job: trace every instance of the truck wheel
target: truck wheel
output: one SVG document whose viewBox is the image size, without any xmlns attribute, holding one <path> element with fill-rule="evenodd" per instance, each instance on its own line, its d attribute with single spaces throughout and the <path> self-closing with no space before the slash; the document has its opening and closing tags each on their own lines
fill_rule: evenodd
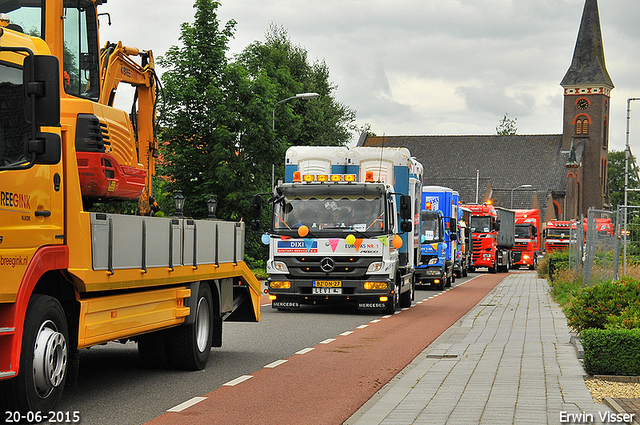
<svg viewBox="0 0 640 425">
<path fill-rule="evenodd" d="M 400 297 L 400 307 L 402 308 L 406 308 L 411 307 L 414 291 L 414 286 L 412 282 L 409 290 L 404 292 Z"/>
<path fill-rule="evenodd" d="M 393 314 L 395 313 L 398 306 L 399 301 L 399 297 L 400 287 L 397 283 L 397 277 L 394 283 L 395 288 L 395 292 L 393 296 L 387 301 L 387 305 L 385 311 L 386 314 Z"/>
<path fill-rule="evenodd" d="M 204 368 L 206 364 L 211 350 L 213 331 L 213 301 L 210 287 L 205 284 L 200 284 L 195 310 L 195 320 L 193 324 L 180 326 L 167 330 L 167 352 L 170 364 L 175 368 L 187 370 L 200 370 Z"/>
<path fill-rule="evenodd" d="M 41 411 L 46 412 L 53 410 L 60 399 L 62 395 L 67 375 L 67 365 L 69 353 L 68 342 L 68 328 L 64 311 L 57 299 L 45 295 L 35 294 L 29 302 L 24 324 L 19 372 L 18 376 L 8 381 L 0 387 L 0 403 L 6 411 L 37 412 Z"/>
</svg>

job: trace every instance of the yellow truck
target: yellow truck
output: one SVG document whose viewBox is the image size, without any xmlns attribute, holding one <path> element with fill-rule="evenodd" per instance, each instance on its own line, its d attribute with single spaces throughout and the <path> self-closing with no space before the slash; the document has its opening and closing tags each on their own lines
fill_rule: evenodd
<svg viewBox="0 0 640 425">
<path fill-rule="evenodd" d="M 80 349 L 112 341 L 137 341 L 141 361 L 151 366 L 196 370 L 205 367 L 212 346 L 222 345 L 222 321 L 260 321 L 260 284 L 244 262 L 244 223 L 174 217 L 153 217 L 149 201 L 157 151 L 156 128 L 156 81 L 152 53 L 112 43 L 99 47 L 97 6 L 106 0 L 0 0 L 0 406 L 3 411 L 45 415 L 56 407 L 65 386 L 76 379 Z M 116 201 L 138 199 L 140 215 L 124 215 L 90 211 L 94 201 Z M 113 107 L 115 90 L 121 81 L 136 88 L 135 102 L 130 114 Z"/>
</svg>

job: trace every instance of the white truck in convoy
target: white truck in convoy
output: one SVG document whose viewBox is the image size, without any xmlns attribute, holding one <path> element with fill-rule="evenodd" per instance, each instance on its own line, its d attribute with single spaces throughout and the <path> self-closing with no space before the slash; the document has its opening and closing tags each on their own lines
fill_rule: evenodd
<svg viewBox="0 0 640 425">
<path fill-rule="evenodd" d="M 269 243 L 269 259 L 266 267 L 269 275 L 267 290 L 273 307 L 282 310 L 299 308 L 301 304 L 353 303 L 361 310 L 384 310 L 390 314 L 398 308 L 410 306 L 414 293 L 413 272 L 420 255 L 420 219 L 423 168 L 406 148 L 345 147 L 317 147 L 299 146 L 289 148 L 286 154 L 285 182 L 277 185 L 270 200 L 271 210 L 270 230 L 263 237 L 263 242 Z M 259 217 L 259 197 L 254 202 L 254 217 Z"/>
</svg>

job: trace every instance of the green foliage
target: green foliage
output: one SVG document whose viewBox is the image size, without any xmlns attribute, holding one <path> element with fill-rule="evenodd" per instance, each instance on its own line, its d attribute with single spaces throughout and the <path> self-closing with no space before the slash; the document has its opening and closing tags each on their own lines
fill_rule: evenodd
<svg viewBox="0 0 640 425">
<path fill-rule="evenodd" d="M 590 374 L 634 376 L 640 375 L 640 329 L 609 329 L 605 330 L 599 329 L 586 329 L 581 334 L 581 341 L 584 349 L 583 364 L 586 372 Z"/>
<path fill-rule="evenodd" d="M 517 131 L 516 122 L 518 118 L 510 119 L 509 120 L 507 112 L 504 116 L 500 121 L 496 129 L 496 135 L 515 135 Z"/>
<path fill-rule="evenodd" d="M 158 58 L 158 64 L 167 70 L 162 77 L 165 95 L 161 118 L 162 130 L 160 134 L 162 159 L 157 175 L 169 176 L 168 180 L 156 187 L 155 195 L 164 211 L 173 211 L 173 195 L 179 188 L 185 197 L 184 215 L 196 218 L 207 217 L 206 202 L 212 193 L 218 200 L 217 218 L 249 222 L 251 217 L 251 198 L 255 193 L 270 193 L 272 169 L 274 165 L 276 179 L 284 177 L 284 158 L 286 149 L 293 145 L 345 145 L 350 139 L 350 131 L 354 130 L 355 111 L 336 101 L 332 94 L 336 88 L 329 80 L 329 69 L 324 62 L 308 63 L 306 49 L 292 44 L 284 28 L 272 27 L 264 43 L 254 42 L 232 61 L 226 56 L 229 41 L 234 35 L 236 22 L 232 20 L 221 26 L 216 12 L 221 3 L 214 0 L 196 0 L 194 24 L 184 23 L 181 27 L 181 47 L 172 46 L 164 57 Z M 261 261 L 267 258 L 268 250 L 258 235 L 247 230 L 245 244 L 248 265 L 259 267 Z M 311 100 L 296 99 L 276 105 L 279 101 L 303 92 L 318 92 L 321 97 Z M 271 129 L 275 112 L 275 130 Z"/>
<path fill-rule="evenodd" d="M 547 278 L 551 282 L 554 280 L 555 272 L 568 269 L 569 263 L 569 254 L 567 250 L 563 250 L 561 251 L 554 251 L 553 253 L 545 255 L 542 261 L 538 264 L 537 271 L 538 278 Z"/>
<path fill-rule="evenodd" d="M 640 280 L 625 278 L 618 281 L 606 281 L 589 287 L 585 287 L 576 294 L 574 299 L 564 308 L 568 324 L 578 332 L 591 328 L 604 329 L 608 322 L 610 316 L 618 316 L 629 307 L 637 309 L 640 305 Z"/>
<path fill-rule="evenodd" d="M 605 326 L 606 329 L 640 329 L 640 305 L 635 304 L 631 304 L 625 308 L 616 316 L 612 315 L 607 318 L 607 323 Z"/>
</svg>

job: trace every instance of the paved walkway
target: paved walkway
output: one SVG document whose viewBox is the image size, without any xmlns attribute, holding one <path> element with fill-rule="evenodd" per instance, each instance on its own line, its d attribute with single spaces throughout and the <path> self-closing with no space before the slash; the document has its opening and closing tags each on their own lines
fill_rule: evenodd
<svg viewBox="0 0 640 425">
<path fill-rule="evenodd" d="M 573 423 L 609 423 L 601 420 L 601 415 L 612 413 L 608 407 L 594 402 L 583 380 L 584 371 L 572 345 L 564 314 L 548 293 L 547 281 L 536 277 L 535 273 L 514 273 L 505 279 L 464 317 L 444 333 L 426 349 L 401 373 L 345 423 L 351 425 L 397 425 L 420 424 L 430 425 L 509 424 L 523 424 L 527 425 Z"/>
</svg>

